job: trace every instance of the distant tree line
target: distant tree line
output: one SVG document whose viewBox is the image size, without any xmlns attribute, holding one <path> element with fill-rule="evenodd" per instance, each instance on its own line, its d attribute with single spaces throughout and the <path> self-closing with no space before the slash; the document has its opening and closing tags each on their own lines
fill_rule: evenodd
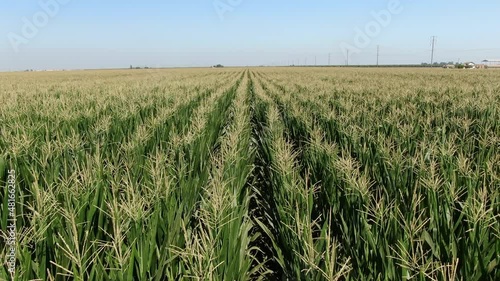
<svg viewBox="0 0 500 281">
<path fill-rule="evenodd" d="M 134 67 L 131 65 L 130 64 L 130 69 L 149 69 L 151 68 L 146 66 L 142 68 L 140 67 Z"/>
<path fill-rule="evenodd" d="M 421 63 L 421 66 L 428 67 L 433 66 L 437 67 L 441 67 L 447 65 L 456 65 L 459 63 L 456 63 L 452 61 L 453 62 L 435 62 L 431 65 L 430 63 Z"/>
</svg>

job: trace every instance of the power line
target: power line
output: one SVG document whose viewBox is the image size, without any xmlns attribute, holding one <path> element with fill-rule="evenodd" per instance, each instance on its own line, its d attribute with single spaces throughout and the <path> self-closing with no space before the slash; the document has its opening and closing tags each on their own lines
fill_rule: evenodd
<svg viewBox="0 0 500 281">
<path fill-rule="evenodd" d="M 379 53 L 380 49 L 380 45 L 377 45 L 377 66 L 379 66 L 379 59 L 380 51 Z"/>
<path fill-rule="evenodd" d="M 434 59 L 434 54 L 435 46 L 437 38 L 436 36 L 432 36 L 431 38 L 432 42 L 432 46 L 431 59 L 431 66 L 433 65 Z"/>
</svg>

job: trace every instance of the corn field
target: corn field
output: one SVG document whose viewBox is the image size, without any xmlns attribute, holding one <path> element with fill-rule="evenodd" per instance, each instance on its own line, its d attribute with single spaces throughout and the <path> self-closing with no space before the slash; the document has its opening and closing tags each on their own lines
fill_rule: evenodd
<svg viewBox="0 0 500 281">
<path fill-rule="evenodd" d="M 0 280 L 392 280 L 500 280 L 500 72 L 495 70 L 461 71 L 432 69 L 278 68 L 218 69 L 127 70 L 42 73 L 5 73 L 0 75 L 0 259 Z M 15 170 L 15 273 L 9 272 L 8 259 L 9 173 Z"/>
</svg>

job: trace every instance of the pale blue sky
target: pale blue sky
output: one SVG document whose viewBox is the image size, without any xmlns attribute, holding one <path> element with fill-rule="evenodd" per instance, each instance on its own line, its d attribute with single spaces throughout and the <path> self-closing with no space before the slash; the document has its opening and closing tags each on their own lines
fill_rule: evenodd
<svg viewBox="0 0 500 281">
<path fill-rule="evenodd" d="M 304 0 L 245 0 L 223 13 L 215 8 L 214 3 L 221 7 L 237 0 L 152 0 L 148 1 L 128 0 L 59 0 L 58 9 L 43 9 L 41 3 L 53 2 L 58 0 L 1 0 L 0 5 L 0 70 L 105 68 L 126 67 L 130 65 L 171 67 L 182 66 L 206 66 L 219 63 L 226 65 L 248 65 L 301 63 L 314 64 L 315 58 L 318 64 L 327 64 L 331 52 L 331 64 L 345 64 L 345 58 L 341 46 L 351 45 L 350 64 L 374 64 L 376 60 L 376 47 L 380 45 L 380 64 L 430 62 L 430 36 L 437 36 L 435 61 L 469 60 L 478 62 L 483 59 L 500 59 L 500 1 L 470 1 L 400 0 L 401 13 L 392 13 L 390 22 L 385 26 L 375 29 L 363 46 L 355 43 L 357 28 L 363 30 L 375 22 L 372 13 L 387 10 L 390 0 L 363 1 L 345 0 L 341 1 L 327 0 L 308 1 Z M 26 20 L 37 28 L 37 32 L 22 34 L 26 28 Z M 44 23 L 44 14 L 48 22 Z"/>
</svg>

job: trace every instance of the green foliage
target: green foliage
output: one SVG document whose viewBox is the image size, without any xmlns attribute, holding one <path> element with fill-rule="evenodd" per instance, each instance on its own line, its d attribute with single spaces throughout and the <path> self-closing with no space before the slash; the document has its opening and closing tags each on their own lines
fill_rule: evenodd
<svg viewBox="0 0 500 281">
<path fill-rule="evenodd" d="M 231 69 L 203 70 L 114 71 L 6 74 L 0 75 L 0 133 L 0 186 L 5 187 L 7 170 L 16 170 L 17 205 L 17 280 L 449 280 L 500 280 L 500 183 L 499 122 L 500 86 L 497 72 L 446 72 L 436 69 L 388 69 L 268 68 L 256 70 Z M 0 192 L 1 231 L 6 231 L 7 192 Z M 0 269 L 0 279 L 10 279 L 5 264 Z M 0 258 L 5 261 L 6 247 L 0 248 Z"/>
</svg>

